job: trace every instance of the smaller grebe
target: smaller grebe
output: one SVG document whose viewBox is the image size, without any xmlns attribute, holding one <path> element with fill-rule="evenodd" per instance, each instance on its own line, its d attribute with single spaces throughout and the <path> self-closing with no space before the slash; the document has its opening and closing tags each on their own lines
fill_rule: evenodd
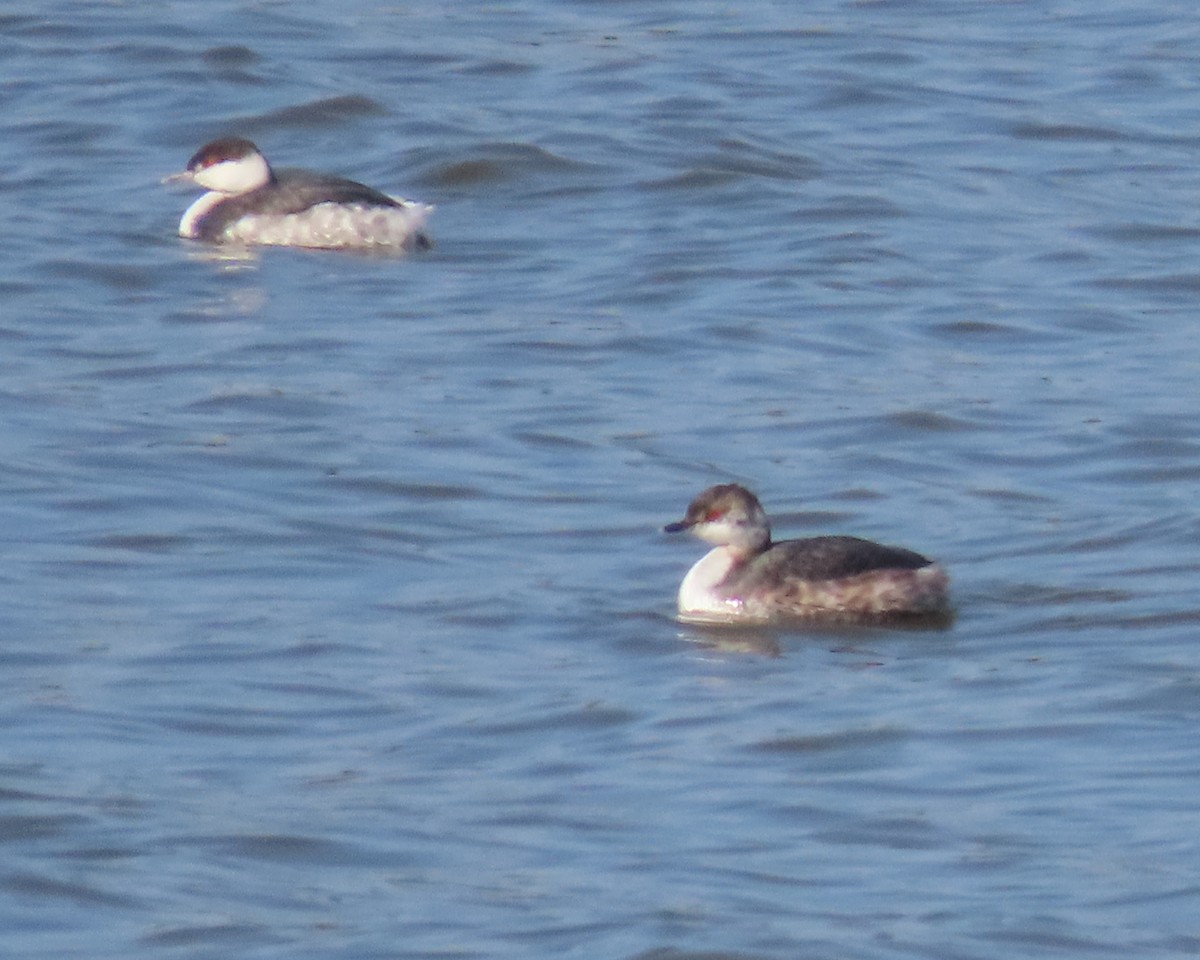
<svg viewBox="0 0 1200 960">
<path fill-rule="evenodd" d="M 936 563 L 912 551 L 849 536 L 823 536 L 772 543 L 768 518 L 754 494 L 737 484 L 723 484 L 706 489 L 691 502 L 684 518 L 663 528 L 668 534 L 687 530 L 716 547 L 692 567 L 681 584 L 678 600 L 680 619 L 695 622 L 761 622 L 792 618 L 832 621 L 883 621 L 905 616 L 945 614 L 948 610 L 948 577 Z"/>
<path fill-rule="evenodd" d="M 247 139 L 228 137 L 208 143 L 190 159 L 186 171 L 166 178 L 165 182 L 183 179 L 209 190 L 185 211 L 178 229 L 181 237 L 219 243 L 227 242 L 321 248 L 381 249 L 424 249 L 432 245 L 422 229 L 433 207 L 412 201 L 392 197 L 352 180 L 296 169 L 273 170 L 257 147 Z"/>
</svg>

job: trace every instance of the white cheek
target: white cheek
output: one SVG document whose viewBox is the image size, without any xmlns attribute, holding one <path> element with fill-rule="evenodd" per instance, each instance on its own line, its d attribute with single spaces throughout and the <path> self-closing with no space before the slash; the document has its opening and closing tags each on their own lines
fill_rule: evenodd
<svg viewBox="0 0 1200 960">
<path fill-rule="evenodd" d="M 738 534 L 735 526 L 723 520 L 714 520 L 697 524 L 693 529 L 693 534 L 703 541 L 717 545 L 727 544 Z"/>
<path fill-rule="evenodd" d="M 270 170 L 264 158 L 257 154 L 240 159 L 223 161 L 194 172 L 194 181 L 207 189 L 233 195 L 243 193 L 261 186 L 270 180 Z"/>
</svg>

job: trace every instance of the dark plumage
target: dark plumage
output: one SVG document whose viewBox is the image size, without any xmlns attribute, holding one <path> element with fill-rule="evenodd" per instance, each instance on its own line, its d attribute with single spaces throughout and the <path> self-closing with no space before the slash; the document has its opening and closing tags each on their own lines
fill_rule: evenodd
<svg viewBox="0 0 1200 960">
<path fill-rule="evenodd" d="M 730 572 L 723 584 L 732 592 L 737 592 L 739 583 L 753 584 L 756 591 L 781 587 L 789 580 L 800 579 L 810 581 L 839 579 L 885 569 L 913 570 L 930 565 L 933 561 L 911 550 L 879 544 L 869 540 L 848 536 L 820 536 L 811 538 L 789 540 L 771 544 L 764 552 L 750 558 Z"/>
<path fill-rule="evenodd" d="M 302 213 L 321 202 L 352 204 L 368 207 L 401 208 L 403 204 L 370 187 L 348 179 L 314 173 L 306 170 L 285 168 L 272 172 L 272 178 L 267 184 L 245 193 L 229 197 L 196 222 L 197 239 L 217 240 L 229 225 L 247 215 L 279 216 Z"/>
<path fill-rule="evenodd" d="M 683 619 L 722 622 L 749 620 L 759 622 L 780 618 L 857 620 L 946 612 L 948 578 L 938 565 L 915 551 L 849 536 L 823 536 L 772 543 L 767 517 L 755 495 L 737 484 L 724 484 L 707 489 L 692 501 L 683 519 L 665 527 L 667 533 L 688 530 L 716 546 L 689 571 L 679 590 L 679 610 Z"/>
</svg>

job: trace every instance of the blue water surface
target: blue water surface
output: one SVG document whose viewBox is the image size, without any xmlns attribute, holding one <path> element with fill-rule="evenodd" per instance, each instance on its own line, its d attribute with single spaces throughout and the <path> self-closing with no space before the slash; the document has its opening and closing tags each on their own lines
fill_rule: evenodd
<svg viewBox="0 0 1200 960">
<path fill-rule="evenodd" d="M 5 955 L 27 958 L 619 958 L 623 960 L 1184 957 L 1200 954 L 1200 606 L 1197 515 L 1200 246 L 1200 20 L 1182 3 L 651 2 L 103 4 L 15 2 L 0 14 L 0 502 L 7 559 L 0 584 L 0 921 Z M 674 590 L 703 547 L 660 534 L 702 487 L 735 479 L 758 491 L 782 536 L 837 531 L 906 545 L 940 559 L 952 575 L 957 618 L 946 630 L 705 630 L 674 621 Z M 249 135 L 276 164 L 314 166 L 437 205 L 432 253 L 403 258 L 282 250 L 213 252 L 174 235 L 191 194 L 160 186 L 208 138 Z"/>
</svg>

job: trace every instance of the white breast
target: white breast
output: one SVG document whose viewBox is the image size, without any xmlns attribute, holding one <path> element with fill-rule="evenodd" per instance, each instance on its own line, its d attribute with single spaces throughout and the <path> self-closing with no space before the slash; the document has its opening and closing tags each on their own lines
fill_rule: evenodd
<svg viewBox="0 0 1200 960">
<path fill-rule="evenodd" d="M 724 579 L 737 559 L 729 547 L 721 546 L 713 549 L 691 568 L 682 582 L 678 595 L 678 608 L 681 619 L 688 619 L 705 621 L 734 619 L 738 617 L 741 605 L 739 600 L 727 598 L 716 588 Z"/>
<path fill-rule="evenodd" d="M 178 228 L 179 237 L 194 239 L 198 238 L 197 229 L 197 222 L 206 215 L 218 204 L 228 197 L 218 192 L 213 191 L 204 194 L 191 204 L 184 213 Z"/>
</svg>

